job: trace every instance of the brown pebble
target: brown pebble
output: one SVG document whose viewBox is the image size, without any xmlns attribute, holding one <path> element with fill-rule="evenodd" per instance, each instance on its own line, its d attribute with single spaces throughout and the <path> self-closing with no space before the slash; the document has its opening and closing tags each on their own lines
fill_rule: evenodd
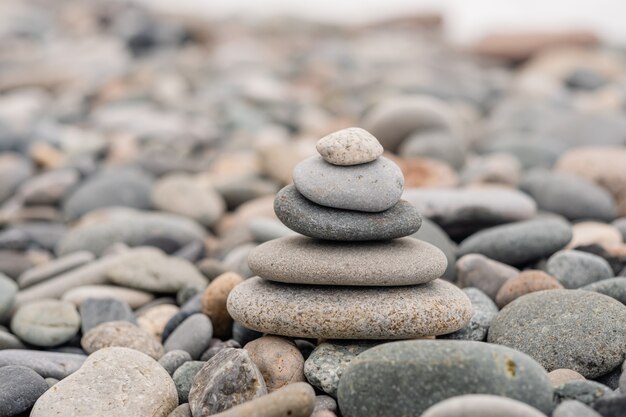
<svg viewBox="0 0 626 417">
<path fill-rule="evenodd" d="M 517 276 L 505 282 L 496 295 L 496 304 L 501 308 L 518 298 L 526 294 L 538 291 L 554 289 L 562 289 L 563 287 L 555 278 L 542 271 L 536 270 L 528 270 L 522 272 Z"/>
<path fill-rule="evenodd" d="M 270 392 L 292 383 L 305 381 L 304 370 L 304 358 L 296 346 L 288 339 L 276 336 L 265 336 L 252 341 L 245 345 L 244 349 L 248 351 L 251 359 L 258 368 L 263 376 L 267 387 Z"/>
<path fill-rule="evenodd" d="M 555 387 L 563 384 L 567 382 L 578 380 L 585 380 L 585 377 L 575 371 L 568 369 L 562 368 L 560 369 L 556 369 L 548 373 L 548 377 L 552 383 Z"/>
<path fill-rule="evenodd" d="M 233 320 L 227 310 L 226 305 L 228 296 L 233 288 L 240 283 L 243 282 L 243 278 L 238 274 L 233 272 L 226 272 L 213 280 L 205 290 L 202 297 L 202 312 L 210 317 L 214 330 L 214 336 L 221 339 L 225 339 L 230 337 Z"/>
</svg>

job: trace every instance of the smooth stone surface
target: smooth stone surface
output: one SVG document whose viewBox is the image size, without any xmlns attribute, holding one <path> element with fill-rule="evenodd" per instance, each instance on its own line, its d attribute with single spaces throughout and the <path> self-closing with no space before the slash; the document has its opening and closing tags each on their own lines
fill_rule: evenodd
<svg viewBox="0 0 626 417">
<path fill-rule="evenodd" d="M 191 356 L 188 352 L 180 350 L 173 350 L 165 353 L 157 362 L 169 373 L 167 374 L 173 375 L 176 370 L 185 363 L 192 360 Z"/>
<path fill-rule="evenodd" d="M 2 178 L 2 182 L 0 182 L 0 203 L 2 203 L 9 199 L 18 186 L 28 179 L 32 174 L 31 162 L 17 154 L 7 152 L 3 152 L 0 156 L 0 178 Z"/>
<path fill-rule="evenodd" d="M 168 417 L 193 417 L 188 403 L 185 403 L 180 405 L 170 413 Z"/>
<path fill-rule="evenodd" d="M 404 178 L 401 170 L 396 164 L 387 158 L 381 157 L 370 163 L 343 167 L 330 164 L 317 155 L 298 163 L 293 172 L 293 180 L 296 188 L 307 199 L 323 206 L 340 209 L 370 212 L 380 212 L 388 209 L 395 205 L 400 199 L 404 182 Z"/>
<path fill-rule="evenodd" d="M 421 215 L 433 221 L 443 228 L 451 237 L 464 237 L 471 233 L 484 228 L 505 223 L 530 219 L 536 214 L 536 204 L 528 195 L 516 190 L 499 187 L 477 187 L 473 188 L 443 189 L 428 188 L 407 189 L 401 197 L 413 204 Z"/>
<path fill-rule="evenodd" d="M 15 416 L 30 409 L 41 395 L 48 389 L 48 385 L 45 380 L 32 369 L 22 366 L 14 366 L 8 366 L 0 367 L 0 416 Z"/>
<path fill-rule="evenodd" d="M 65 200 L 63 204 L 63 214 L 69 220 L 74 220 L 93 210 L 108 207 L 129 207 L 139 209 L 147 209 L 151 207 L 150 191 L 152 187 L 152 179 L 141 171 L 133 169 L 119 169 L 101 172 L 82 182 Z"/>
<path fill-rule="evenodd" d="M 11 279 L 4 274 L 0 273 L 0 321 L 12 307 L 14 302 L 15 295 L 17 295 L 18 287 L 14 280 Z"/>
<path fill-rule="evenodd" d="M 288 185 L 278 193 L 274 202 L 274 209 L 277 216 L 284 224 L 292 230 L 304 235 L 314 238 L 339 241 L 362 241 L 395 239 L 410 235 L 418 231 L 422 222 L 421 217 L 415 208 L 408 202 L 401 200 L 395 205 L 387 210 L 376 213 L 371 213 L 325 207 L 312 202 L 300 194 L 293 185 Z"/>
<path fill-rule="evenodd" d="M 284 224 L 277 220 L 273 219 L 260 217 L 252 220 L 249 223 L 249 231 L 254 241 L 258 243 L 262 243 L 279 238 L 292 235 L 296 233 Z"/>
<path fill-rule="evenodd" d="M 207 285 L 207 281 L 192 263 L 183 259 L 166 255 L 158 249 L 147 248 L 144 252 L 117 264 L 108 270 L 107 275 L 108 279 L 115 284 L 149 292 L 168 293 L 175 293 L 185 286 L 203 288 Z"/>
<path fill-rule="evenodd" d="M 173 214 L 141 211 L 124 208 L 116 208 L 100 211 L 89 216 L 100 216 L 99 220 L 94 222 L 87 222 L 79 225 L 67 233 L 57 246 L 56 250 L 57 254 L 62 255 L 82 250 L 86 250 L 100 257 L 113 243 L 121 242 L 131 247 L 140 246 L 151 240 L 162 238 L 171 240 L 181 247 L 191 242 L 204 239 L 206 233 L 201 225 L 188 218 Z"/>
<path fill-rule="evenodd" d="M 184 303 L 176 314 L 172 316 L 163 329 L 162 334 L 162 339 L 164 342 L 175 329 L 181 323 L 187 318 L 192 315 L 201 312 L 201 298 L 202 294 L 198 293 Z"/>
<path fill-rule="evenodd" d="M 289 384 L 305 381 L 303 369 L 304 365 L 304 358 L 294 343 L 287 339 L 276 336 L 264 336 L 245 345 L 244 348 L 249 354 L 251 359 L 257 367 L 263 376 L 268 392 L 277 390 Z"/>
<path fill-rule="evenodd" d="M 160 339 L 167 324 L 180 310 L 178 307 L 172 304 L 162 304 L 160 305 L 156 305 L 138 313 L 137 320 L 137 325 L 152 335 Z"/>
<path fill-rule="evenodd" d="M 136 322 L 134 314 L 128 304 L 113 298 L 105 298 L 99 299 L 89 298 L 80 304 L 79 311 L 81 319 L 81 330 L 84 335 L 90 330 L 100 324 L 113 321 L 126 321 L 134 324 Z"/>
<path fill-rule="evenodd" d="M 214 416 L 218 417 L 309 417 L 313 411 L 315 403 L 315 393 L 311 386 L 301 382 L 288 385 L 268 395 L 253 399 L 246 403 L 231 408 Z"/>
<path fill-rule="evenodd" d="M 547 413 L 553 409 L 553 389 L 545 371 L 539 364 L 525 354 L 505 347 L 470 341 L 417 340 L 389 343 L 369 349 L 353 360 L 345 371 L 340 381 L 338 393 L 339 406 L 345 417 L 358 416 L 362 417 L 388 415 L 419 415 L 434 404 L 449 398 L 466 394 L 489 394 L 502 396 L 518 400 Z"/>
<path fill-rule="evenodd" d="M 245 350 L 228 348 L 223 350 L 206 362 L 194 379 L 189 395 L 189 403 L 194 417 L 203 417 L 219 413 L 235 406 L 267 394 L 267 389 L 262 375 Z"/>
<path fill-rule="evenodd" d="M 572 400 L 566 400 L 559 404 L 553 413 L 551 417 L 603 417 L 598 413 L 592 408 L 578 401 Z"/>
<path fill-rule="evenodd" d="M 274 283 L 254 277 L 235 287 L 228 298 L 228 310 L 236 321 L 251 329 L 263 332 L 295 337 L 341 339 L 398 339 L 450 333 L 464 327 L 471 317 L 471 303 L 465 294 L 453 285 L 442 280 L 437 280 L 418 286 L 380 288 L 320 287 Z"/>
<path fill-rule="evenodd" d="M 554 386 L 558 386 L 564 383 L 576 380 L 585 380 L 585 378 L 577 372 L 569 369 L 556 369 L 548 373 L 548 377 L 549 377 Z"/>
<path fill-rule="evenodd" d="M 446 270 L 443 275 L 443 278 L 449 281 L 455 281 L 456 273 L 455 268 L 457 247 L 456 243 L 452 241 L 443 229 L 429 219 L 423 218 L 422 223 L 418 231 L 411 236 L 415 238 L 431 244 L 439 248 L 446 256 L 448 263 Z"/>
<path fill-rule="evenodd" d="M 201 313 L 192 315 L 183 321 L 169 336 L 163 345 L 166 352 L 174 350 L 183 350 L 188 352 L 193 359 L 198 359 L 207 348 L 212 337 L 213 333 L 213 329 L 210 318 Z"/>
<path fill-rule="evenodd" d="M 401 156 L 410 158 L 421 157 L 431 158 L 443 161 L 458 170 L 465 164 L 465 147 L 462 141 L 448 132 L 441 130 L 431 130 L 433 131 L 418 132 L 408 137 L 400 146 L 398 152 Z"/>
<path fill-rule="evenodd" d="M 198 361 L 189 361 L 184 363 L 171 375 L 176 387 L 178 394 L 179 403 L 188 403 L 188 397 L 194 378 L 206 362 Z"/>
<path fill-rule="evenodd" d="M 92 253 L 85 251 L 80 251 L 54 259 L 25 271 L 19 277 L 17 281 L 20 287 L 21 288 L 25 288 L 46 280 L 55 276 L 69 271 L 92 261 L 96 258 Z"/>
<path fill-rule="evenodd" d="M 563 289 L 563 285 L 555 278 L 542 271 L 536 270 L 525 270 L 515 277 L 505 282 L 497 293 L 495 300 L 500 309 L 516 299 L 526 294 L 544 290 Z"/>
<path fill-rule="evenodd" d="M 7 331 L 5 331 L 0 328 L 0 350 L 9 349 L 25 349 L 24 345 L 16 336 L 12 334 Z"/>
<path fill-rule="evenodd" d="M 546 415 L 538 410 L 522 402 L 509 398 L 493 395 L 468 394 L 454 397 L 440 402 L 427 409 L 420 417 L 500 417 L 504 416 L 511 417 L 546 417 Z"/>
<path fill-rule="evenodd" d="M 58 379 L 63 379 L 77 370 L 81 367 L 87 356 L 78 354 L 68 353 L 39 351 L 33 350 L 19 350 L 8 349 L 4 350 L 0 350 L 0 369 L 5 366 L 15 365 L 18 366 L 24 366 L 32 369 L 44 378 L 50 377 Z"/>
<path fill-rule="evenodd" d="M 58 170 L 44 172 L 28 180 L 21 184 L 17 192 L 25 205 L 56 205 L 80 182 L 80 175 L 78 171 L 73 169 L 60 169 Z"/>
<path fill-rule="evenodd" d="M 626 216 L 622 218 L 618 219 L 613 222 L 612 225 L 618 229 L 622 235 L 623 239 L 623 241 L 626 241 Z"/>
<path fill-rule="evenodd" d="M 302 284 L 367 286 L 388 286 L 411 285 L 429 282 L 441 276 L 446 269 L 447 261 L 444 254 L 436 247 L 428 243 L 410 237 L 382 242 L 366 242 L 358 243 L 322 241 L 300 236 L 290 236 L 261 244 L 253 250 L 247 260 L 252 272 L 266 279 L 279 282 Z"/>
<path fill-rule="evenodd" d="M 579 290 L 549 290 L 525 295 L 511 303 L 499 313 L 492 323 L 488 337 L 489 342 L 508 346 L 526 353 L 533 357 L 549 371 L 560 368 L 565 368 L 573 370 L 588 378 L 596 377 L 607 373 L 623 362 L 626 357 L 626 309 L 623 304 L 609 297 L 592 292 Z"/>
<path fill-rule="evenodd" d="M 74 305 L 70 303 L 56 300 L 42 300 L 26 304 L 18 309 L 13 316 L 11 322 L 11 331 L 23 341 L 32 344 L 36 346 L 47 347 L 57 346 L 69 340 L 76 335 L 80 327 L 80 317 Z"/>
<path fill-rule="evenodd" d="M 242 347 L 240 343 L 233 339 L 230 339 L 226 341 L 223 341 L 219 339 L 214 338 L 211 342 L 209 347 L 202 355 L 201 360 L 206 361 L 210 359 L 214 356 L 219 352 L 227 348 L 240 348 Z M 260 338 L 263 335 L 259 335 Z"/>
<path fill-rule="evenodd" d="M 592 406 L 596 411 L 604 417 L 623 417 L 626 406 L 626 395 L 615 395 L 613 396 L 606 396 L 597 400 Z"/>
<path fill-rule="evenodd" d="M 325 161 L 334 165 L 345 166 L 357 165 L 373 161 L 383 154 L 383 148 L 376 138 L 364 129 L 353 127 L 340 130 L 332 133 L 318 140 L 316 144 L 316 149 Z"/>
<path fill-rule="evenodd" d="M 511 265 L 522 265 L 551 255 L 566 246 L 572 237 L 571 227 L 565 220 L 550 218 L 518 222 L 494 227 L 478 232 L 461 242 L 459 246 L 459 255 L 462 256 L 471 253 L 477 253 L 482 254 L 494 260 Z"/>
<path fill-rule="evenodd" d="M 307 359 L 304 365 L 304 373 L 309 383 L 315 387 L 327 393 L 336 398 L 340 379 L 350 362 L 361 353 L 379 344 L 378 342 L 364 341 L 332 341 L 319 344 Z"/>
<path fill-rule="evenodd" d="M 469 287 L 462 290 L 467 295 L 471 302 L 472 306 L 472 316 L 468 324 L 463 328 L 453 333 L 441 336 L 441 338 L 446 339 L 482 341 L 486 339 L 488 330 L 492 321 L 498 313 L 498 308 L 494 302 L 483 292 L 477 288 Z"/>
<path fill-rule="evenodd" d="M 616 246 L 622 245 L 623 241 L 620 231 L 612 225 L 593 221 L 585 221 L 576 223 L 572 227 L 573 236 L 567 247 L 569 249 L 575 248 L 579 246 L 584 246 L 596 244 L 601 246 L 606 249 Z"/>
<path fill-rule="evenodd" d="M 614 278 L 604 279 L 591 284 L 586 285 L 580 288 L 580 289 L 589 291 L 593 291 L 602 294 L 606 295 L 619 301 L 623 304 L 626 304 L 626 277 L 618 277 Z"/>
<path fill-rule="evenodd" d="M 107 285 L 87 285 L 76 287 L 64 293 L 61 300 L 70 302 L 78 306 L 88 299 L 114 299 L 129 305 L 131 308 L 136 309 L 145 305 L 154 299 L 154 295 L 148 292 L 131 289 L 117 286 Z"/>
<path fill-rule="evenodd" d="M 567 250 L 557 252 L 548 259 L 546 266 L 547 272 L 558 280 L 565 288 L 574 289 L 605 279 L 613 277 L 614 274 L 608 262 L 599 256 L 590 253 L 574 250 Z"/>
<path fill-rule="evenodd" d="M 456 272 L 458 281 L 458 285 L 462 288 L 469 287 L 474 287 L 479 289 L 489 296 L 494 301 L 498 292 L 503 285 L 508 281 L 516 277 L 519 273 L 518 269 L 497 261 L 492 260 L 480 254 L 468 254 L 458 259 L 456 263 Z"/>
<path fill-rule="evenodd" d="M 215 278 L 207 287 L 203 292 L 201 301 L 202 305 L 202 312 L 210 318 L 213 326 L 215 336 L 222 339 L 229 337 L 232 332 L 232 327 L 233 321 L 227 309 L 227 297 L 235 286 L 243 282 L 243 278 L 239 275 L 233 272 L 227 272 Z"/>
<path fill-rule="evenodd" d="M 562 385 L 555 387 L 555 396 L 557 403 L 566 400 L 574 400 L 579 401 L 589 406 L 600 398 L 612 395 L 613 391 L 608 387 L 595 381 L 583 380 L 576 380 L 563 383 Z"/>
<path fill-rule="evenodd" d="M 30 417 L 70 416 L 113 417 L 140 416 L 166 417 L 178 404 L 177 392 L 174 383 L 168 374 L 156 361 L 136 350 L 116 347 L 101 350 L 91 355 L 79 371 L 53 386 L 36 402 Z"/>
<path fill-rule="evenodd" d="M 163 346 L 152 336 L 140 328 L 130 323 L 123 321 L 114 321 L 101 324 L 91 329 L 88 333 L 84 334 L 81 340 L 81 345 L 88 354 L 110 347 L 121 347 L 133 349 L 143 353 L 157 360 L 164 354 Z"/>
<path fill-rule="evenodd" d="M 552 172 L 545 170 L 533 170 L 524 176 L 520 185 L 520 189 L 529 194 L 536 202 L 539 209 L 559 214 L 571 220 L 594 219 L 605 221 L 612 221 L 617 216 L 616 204 L 611 194 L 601 187 L 586 179 L 574 175 Z"/>
</svg>

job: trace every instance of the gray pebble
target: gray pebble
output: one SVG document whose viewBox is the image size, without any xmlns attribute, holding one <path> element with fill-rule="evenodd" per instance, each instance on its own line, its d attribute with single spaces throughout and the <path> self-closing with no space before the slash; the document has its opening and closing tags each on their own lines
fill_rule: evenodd
<svg viewBox="0 0 626 417">
<path fill-rule="evenodd" d="M 583 380 L 577 380 L 575 381 L 570 381 L 556 387 L 555 388 L 555 397 L 558 403 L 565 400 L 574 400 L 590 405 L 602 397 L 612 395 L 613 391 L 608 387 L 595 381 Z"/>
<path fill-rule="evenodd" d="M 619 301 L 623 304 L 626 304 L 626 277 L 618 277 L 614 278 L 610 278 L 601 280 L 584 286 L 579 289 L 597 292 L 606 295 L 615 299 Z"/>
<path fill-rule="evenodd" d="M 590 407 L 578 401 L 572 400 L 566 400 L 559 404 L 553 413 L 551 417 L 603 417 Z"/>
<path fill-rule="evenodd" d="M 163 355 L 158 362 L 170 375 L 173 375 L 176 370 L 185 363 L 192 360 L 191 356 L 188 352 L 181 350 L 171 350 Z"/>
<path fill-rule="evenodd" d="M 89 298 L 80 304 L 79 311 L 81 318 L 81 327 L 83 335 L 93 328 L 102 323 L 113 321 L 127 321 L 131 323 L 136 323 L 135 317 L 131 309 L 128 304 L 120 300 L 113 298 Z"/>
<path fill-rule="evenodd" d="M 0 416 L 15 416 L 30 409 L 41 395 L 48 389 L 48 385 L 44 379 L 29 367 L 11 365 L 0 368 Z"/>
<path fill-rule="evenodd" d="M 188 352 L 193 359 L 198 359 L 207 348 L 212 337 L 213 329 L 210 319 L 205 315 L 201 313 L 197 313 L 192 315 L 183 321 L 169 336 L 165 341 L 164 346 L 166 352 L 174 350 L 183 350 Z"/>
<path fill-rule="evenodd" d="M 32 369 L 44 378 L 51 377 L 58 379 L 63 379 L 80 368 L 87 357 L 86 355 L 70 353 L 52 352 L 29 350 L 18 350 L 9 349 L 5 350 L 0 350 L 0 370 L 2 366 L 17 365 L 25 366 Z"/>
<path fill-rule="evenodd" d="M 206 362 L 198 361 L 189 361 L 186 362 L 176 369 L 172 376 L 174 382 L 178 393 L 179 403 L 186 403 L 188 400 L 188 396 L 194 379 L 196 375 L 204 365 Z"/>
<path fill-rule="evenodd" d="M 565 288 L 574 289 L 606 279 L 614 276 L 613 272 L 608 262 L 599 256 L 590 253 L 574 250 L 566 250 L 557 252 L 549 258 L 546 265 L 546 269 L 549 274 L 557 279 Z"/>
<path fill-rule="evenodd" d="M 498 308 L 494 302 L 483 292 L 476 288 L 471 287 L 462 289 L 469 298 L 472 304 L 472 317 L 467 325 L 463 328 L 453 333 L 441 336 L 440 338 L 447 339 L 484 341 L 492 321 L 498 313 Z"/>
</svg>

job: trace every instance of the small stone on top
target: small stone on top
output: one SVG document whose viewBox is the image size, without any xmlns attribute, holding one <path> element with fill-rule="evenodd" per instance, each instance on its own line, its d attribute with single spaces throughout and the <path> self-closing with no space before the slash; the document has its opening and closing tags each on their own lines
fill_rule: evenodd
<svg viewBox="0 0 626 417">
<path fill-rule="evenodd" d="M 364 129 L 353 127 L 340 130 L 324 137 L 317 142 L 316 146 L 317 150 L 324 160 L 334 165 L 346 166 L 362 164 L 376 160 L 383 152 L 383 148 L 376 138 Z"/>
</svg>

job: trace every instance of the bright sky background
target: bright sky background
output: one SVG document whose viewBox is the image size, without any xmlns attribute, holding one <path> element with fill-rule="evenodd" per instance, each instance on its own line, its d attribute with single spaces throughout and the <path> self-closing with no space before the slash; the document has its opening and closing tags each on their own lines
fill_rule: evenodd
<svg viewBox="0 0 626 417">
<path fill-rule="evenodd" d="M 608 42 L 626 45 L 626 0 L 311 0 L 307 1 L 285 0 L 136 0 L 170 11 L 186 10 L 212 17 L 221 18 L 234 15 L 253 17 L 279 15 L 294 15 L 324 21 L 356 23 L 388 17 L 404 15 L 415 11 L 436 10 L 442 11 L 447 21 L 446 32 L 451 41 L 458 43 L 468 43 L 493 30 L 537 29 L 546 30 L 553 30 L 576 27 L 593 29 Z"/>
</svg>

